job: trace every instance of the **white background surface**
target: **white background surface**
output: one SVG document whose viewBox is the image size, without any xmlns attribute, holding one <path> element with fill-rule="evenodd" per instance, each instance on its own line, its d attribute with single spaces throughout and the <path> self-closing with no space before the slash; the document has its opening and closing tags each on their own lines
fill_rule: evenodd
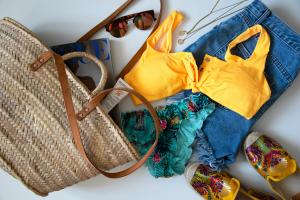
<svg viewBox="0 0 300 200">
<path fill-rule="evenodd" d="M 113 11 L 126 0 L 91 0 L 87 1 L 75 0 L 53 0 L 49 1 L 43 0 L 0 0 L 0 17 L 8 16 L 15 19 L 35 32 L 49 45 L 73 42 L 94 25 Z M 51 193 L 45 200 L 77 200 L 81 199 L 126 200 L 142 199 L 146 200 L 155 199 L 164 200 L 168 199 L 179 200 L 201 199 L 201 197 L 190 188 L 182 176 L 165 179 L 164 178 L 156 179 L 150 176 L 146 169 L 142 168 L 132 175 L 121 179 L 113 180 L 100 176 L 89 180 L 55 193 Z M 295 158 L 300 162 L 300 91 L 300 78 L 298 77 L 292 86 L 282 96 L 263 116 L 257 123 L 253 129 L 261 131 L 275 138 L 288 149 Z M 111 37 L 112 49 L 113 63 L 118 73 L 134 54 L 144 41 L 150 31 L 139 31 L 130 25 L 130 30 L 126 37 L 119 39 L 113 38 L 103 31 L 94 37 Z M 211 0 L 164 0 L 164 6 L 163 17 L 167 16 L 172 10 L 176 9 L 183 12 L 186 17 L 181 27 L 189 28 L 201 17 L 207 13 L 215 1 Z M 42 199 L 29 191 L 22 185 L 0 169 L 0 200 L 31 200 Z M 300 19 L 299 14 L 300 0 L 263 0 L 271 9 L 299 33 L 300 29 Z M 242 155 L 240 155 L 236 164 L 230 166 L 230 172 L 242 181 L 243 185 L 263 191 L 268 191 L 264 180 L 251 168 Z M 159 0 L 136 0 L 123 14 L 128 14 L 149 9 L 159 10 Z M 298 175 L 285 181 L 282 187 L 289 195 L 300 191 L 300 176 Z M 212 28 L 217 22 L 201 31 L 181 46 L 175 45 L 173 51 L 180 51 L 197 38 Z M 237 1 L 231 0 L 222 0 L 221 7 Z"/>
</svg>

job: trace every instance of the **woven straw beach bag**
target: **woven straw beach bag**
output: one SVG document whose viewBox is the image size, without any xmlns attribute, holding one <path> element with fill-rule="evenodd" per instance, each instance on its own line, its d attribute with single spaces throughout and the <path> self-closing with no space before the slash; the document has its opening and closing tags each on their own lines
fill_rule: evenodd
<svg viewBox="0 0 300 200">
<path fill-rule="evenodd" d="M 155 122 L 156 134 L 156 139 L 153 145 L 142 159 L 129 168 L 120 172 L 110 173 L 105 171 L 129 162 L 139 159 L 139 155 L 126 138 L 123 133 L 110 117 L 98 106 L 100 102 L 112 89 L 101 91 L 107 79 L 107 71 L 103 63 L 87 53 L 73 52 L 62 57 L 54 53 L 45 45 L 29 30 L 12 19 L 6 18 L 0 21 L 0 144 L 0 167 L 26 185 L 31 190 L 40 195 L 45 196 L 50 192 L 59 190 L 100 174 L 113 178 L 121 177 L 129 174 L 141 166 L 152 153 L 157 143 L 159 128 L 159 122 L 156 114 L 150 103 L 141 96 L 132 90 L 121 88 L 116 90 L 124 90 L 140 98 L 148 108 Z M 63 60 L 80 56 L 88 58 L 95 62 L 101 69 L 102 79 L 96 89 L 92 93 L 70 72 L 64 64 Z"/>
</svg>

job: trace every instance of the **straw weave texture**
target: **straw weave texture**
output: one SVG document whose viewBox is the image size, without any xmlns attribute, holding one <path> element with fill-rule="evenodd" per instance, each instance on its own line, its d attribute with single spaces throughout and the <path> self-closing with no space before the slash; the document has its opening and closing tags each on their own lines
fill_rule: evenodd
<svg viewBox="0 0 300 200">
<path fill-rule="evenodd" d="M 59 190 L 89 178 L 96 176 L 98 172 L 81 157 L 73 142 L 59 81 L 53 59 L 44 64 L 38 71 L 32 72 L 29 66 L 42 53 L 49 50 L 33 33 L 23 26 L 9 18 L 0 21 L 0 139 L 0 167 L 13 176 L 21 181 L 30 189 L 40 195 L 46 195 L 50 192 Z M 90 115 L 79 123 L 83 145 L 90 160 L 96 167 L 107 170 L 137 159 L 137 153 L 127 140 L 122 132 L 109 116 L 98 107 Z M 67 69 L 68 77 L 73 99 L 75 110 L 79 111 L 83 105 L 90 98 L 91 92 Z"/>
</svg>

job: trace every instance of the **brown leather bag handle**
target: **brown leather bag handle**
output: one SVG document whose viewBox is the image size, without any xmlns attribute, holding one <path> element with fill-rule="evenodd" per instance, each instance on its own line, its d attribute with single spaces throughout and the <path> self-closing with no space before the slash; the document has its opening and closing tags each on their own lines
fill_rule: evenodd
<svg viewBox="0 0 300 200">
<path fill-rule="evenodd" d="M 125 88 L 110 88 L 112 89 L 107 89 L 99 93 L 92 98 L 83 108 L 77 115 L 77 119 L 79 120 L 83 120 L 86 116 L 96 108 L 104 97 L 109 93 L 114 90 L 118 90 L 125 91 L 135 96 L 141 100 L 145 105 L 153 118 L 156 131 L 156 137 L 154 142 L 146 154 L 137 162 L 127 169 L 119 172 L 113 173 L 106 172 L 101 170 L 99 170 L 102 174 L 110 178 L 117 178 L 125 176 L 130 174 L 142 166 L 147 160 L 151 155 L 155 149 L 157 145 L 161 128 L 159 119 L 156 112 L 149 101 L 145 100 L 147 99 L 135 91 L 131 89 Z"/>
<path fill-rule="evenodd" d="M 44 63 L 46 63 L 49 59 L 54 58 L 58 74 L 58 78 L 61 86 L 66 111 L 70 125 L 71 130 L 75 145 L 79 152 L 85 160 L 87 162 L 97 171 L 110 178 L 117 178 L 122 177 L 128 175 L 136 170 L 143 165 L 153 152 L 158 142 L 159 135 L 160 131 L 160 124 L 159 119 L 154 109 L 150 103 L 141 95 L 135 91 L 127 88 L 113 88 L 105 90 L 95 95 L 83 108 L 76 116 L 70 88 L 69 85 L 64 62 L 63 58 L 59 55 L 50 51 L 47 51 L 39 56 L 39 58 L 31 64 L 31 69 L 34 71 L 38 70 Z M 156 130 L 156 138 L 153 144 L 143 158 L 129 168 L 119 172 L 112 173 L 101 170 L 96 168 L 86 155 L 81 139 L 80 135 L 80 131 L 77 120 L 81 120 L 97 107 L 101 101 L 107 94 L 114 90 L 120 90 L 125 91 L 134 95 L 140 99 L 145 105 L 148 109 L 154 121 L 155 126 Z"/>
<path fill-rule="evenodd" d="M 118 172 L 114 173 L 110 173 L 96 168 L 89 159 L 86 154 L 81 140 L 80 134 L 80 130 L 78 125 L 73 102 L 71 92 L 69 85 L 64 62 L 62 57 L 50 51 L 47 51 L 39 56 L 39 57 L 31 66 L 32 70 L 34 71 L 38 70 L 41 66 L 51 58 L 54 58 L 62 91 L 67 114 L 69 121 L 75 145 L 80 153 L 86 161 L 98 171 L 104 175 L 110 178 L 117 178 L 122 177 L 128 175 L 136 170 L 143 165 L 153 152 L 157 144 L 160 131 L 160 126 L 159 119 L 155 111 L 150 103 L 142 96 L 136 92 L 132 90 L 125 88 L 114 88 L 106 90 L 94 96 L 91 100 L 77 116 L 79 116 L 78 119 L 82 119 L 96 107 L 105 96 L 107 94 L 113 90 L 121 90 L 126 91 L 136 96 L 145 104 L 149 111 L 154 121 L 156 130 L 156 138 L 153 144 L 143 158 L 129 168 L 125 170 Z M 93 28 L 81 37 L 78 41 L 84 41 L 89 39 L 109 22 L 113 19 L 133 2 L 133 0 L 127 0 L 124 4 L 108 17 Z M 125 72 L 130 70 L 137 61 L 144 50 L 146 46 L 146 41 L 143 45 L 133 57 L 125 67 L 121 73 L 126 74 Z M 160 22 L 162 10 L 162 0 L 160 0 L 160 12 L 155 25 L 150 35 L 155 31 L 158 26 Z M 80 114 L 80 113 L 83 113 L 82 118 Z"/>
</svg>

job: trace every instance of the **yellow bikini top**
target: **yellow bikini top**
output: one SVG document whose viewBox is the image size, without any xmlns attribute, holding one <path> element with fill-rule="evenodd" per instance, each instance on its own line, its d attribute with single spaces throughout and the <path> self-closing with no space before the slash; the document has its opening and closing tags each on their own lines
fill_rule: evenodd
<svg viewBox="0 0 300 200">
<path fill-rule="evenodd" d="M 176 11 L 173 11 L 147 40 L 147 47 L 139 60 L 130 72 L 124 76 L 125 81 L 131 85 L 136 90 L 142 94 L 147 100 L 152 101 L 161 99 L 175 94 L 185 89 L 190 89 L 189 85 L 192 81 L 189 77 L 197 74 L 198 68 L 191 52 L 184 52 L 170 53 L 172 46 L 172 33 L 177 26 L 179 25 L 183 18 L 182 14 Z M 139 104 L 141 103 L 139 99 L 132 97 L 135 104 Z"/>
<path fill-rule="evenodd" d="M 193 53 L 185 52 L 170 53 L 172 45 L 172 31 L 179 25 L 183 18 L 181 13 L 174 11 L 169 15 L 151 36 L 147 39 L 147 47 L 140 59 L 129 73 L 125 75 L 125 81 L 150 101 L 158 100 L 175 94 L 186 89 L 192 89 L 192 92 L 202 92 L 217 102 L 249 119 L 256 113 L 259 109 L 269 98 L 271 92 L 264 74 L 265 63 L 270 44 L 270 40 L 266 31 L 260 25 L 256 25 L 250 28 L 236 38 L 229 44 L 224 61 L 214 57 L 206 55 L 203 63 L 199 71 L 192 54 Z M 239 43 L 248 39 L 259 32 L 260 34 L 256 47 L 251 57 L 245 60 L 237 56 L 231 54 L 230 50 Z M 136 105 L 141 103 L 137 98 L 132 97 Z"/>
<path fill-rule="evenodd" d="M 248 29 L 233 40 L 228 46 L 225 56 L 225 61 L 209 55 L 205 55 L 204 60 L 199 71 L 200 80 L 196 82 L 195 87 L 215 101 L 249 119 L 253 117 L 264 103 L 271 97 L 271 91 L 264 73 L 267 55 L 268 55 L 270 44 L 270 39 L 266 30 L 260 25 L 255 25 Z M 246 59 L 231 54 L 231 49 L 238 44 L 247 40 L 258 33 L 260 33 L 256 46 L 251 56 Z"/>
</svg>

